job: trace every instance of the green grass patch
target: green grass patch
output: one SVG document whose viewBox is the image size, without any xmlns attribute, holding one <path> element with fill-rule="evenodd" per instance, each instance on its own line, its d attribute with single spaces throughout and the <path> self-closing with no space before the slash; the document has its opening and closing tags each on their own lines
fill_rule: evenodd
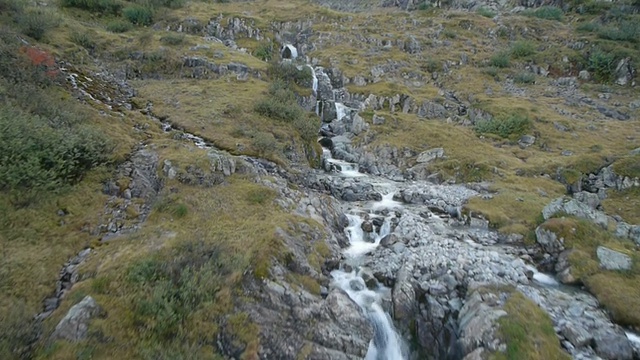
<svg viewBox="0 0 640 360">
<path fill-rule="evenodd" d="M 495 17 L 496 15 L 496 13 L 490 9 L 485 7 L 481 7 L 477 10 L 477 14 L 478 14 L 484 17 L 491 18 Z"/>
<path fill-rule="evenodd" d="M 523 15 L 543 19 L 549 20 L 562 21 L 564 13 L 560 8 L 552 6 L 543 6 L 534 10 L 528 10 L 523 12 Z"/>
<path fill-rule="evenodd" d="M 479 134 L 493 134 L 503 138 L 514 139 L 523 135 L 531 128 L 532 124 L 530 119 L 526 116 L 518 114 L 513 114 L 508 116 L 500 118 L 492 118 L 491 120 L 479 121 L 474 125 L 474 130 Z"/>
<path fill-rule="evenodd" d="M 616 323 L 625 326 L 637 327 L 640 326 L 640 285 L 640 276 L 636 275 L 631 275 L 613 272 L 603 272 L 588 278 L 586 282 L 589 291 L 595 294 L 599 301 L 610 313 Z"/>
<path fill-rule="evenodd" d="M 507 345 L 506 353 L 495 352 L 489 358 L 493 360 L 521 360 L 570 359 L 569 355 L 562 349 L 549 316 L 533 302 L 517 291 L 513 291 L 504 305 L 504 310 L 509 314 L 498 319 L 499 327 L 498 333 Z"/>
<path fill-rule="evenodd" d="M 126 7 L 122 10 L 122 16 L 130 22 L 135 25 L 146 26 L 153 24 L 153 11 L 151 8 L 140 5 L 134 4 Z"/>
<path fill-rule="evenodd" d="M 618 175 L 633 178 L 640 178 L 640 155 L 635 155 L 622 158 L 614 162 L 612 166 L 613 171 Z"/>
<path fill-rule="evenodd" d="M 185 35 L 181 33 L 168 33 L 167 35 L 160 37 L 160 41 L 162 44 L 175 46 L 183 44 L 183 43 L 185 39 Z"/>
<path fill-rule="evenodd" d="M 511 56 L 515 58 L 524 58 L 532 55 L 536 53 L 535 45 L 529 41 L 517 41 L 511 46 L 510 51 Z"/>
<path fill-rule="evenodd" d="M 494 54 L 490 59 L 490 66 L 497 68 L 506 68 L 510 66 L 510 56 L 509 52 L 503 52 L 505 51 Z"/>
<path fill-rule="evenodd" d="M 119 19 L 109 21 L 106 25 L 106 30 L 110 32 L 117 33 L 124 33 L 132 29 L 132 25 L 130 22 L 121 20 Z"/>
<path fill-rule="evenodd" d="M 614 54 L 597 49 L 589 55 L 587 62 L 587 68 L 594 76 L 597 81 L 604 82 L 610 82 L 614 75 L 616 64 L 616 59 Z"/>
<path fill-rule="evenodd" d="M 524 84 L 531 84 L 535 83 L 536 78 L 534 73 L 529 72 L 520 72 L 514 76 L 514 81 L 515 83 Z"/>
<path fill-rule="evenodd" d="M 601 202 L 605 210 L 609 214 L 621 216 L 626 222 L 633 224 L 640 224 L 640 213 L 638 210 L 640 207 L 640 187 L 634 187 L 622 191 L 618 191 L 611 189 L 607 191 L 607 198 Z"/>
</svg>

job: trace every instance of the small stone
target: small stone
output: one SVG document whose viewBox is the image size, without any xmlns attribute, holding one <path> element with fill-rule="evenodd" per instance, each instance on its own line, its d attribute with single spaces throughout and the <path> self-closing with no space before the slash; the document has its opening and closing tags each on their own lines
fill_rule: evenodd
<svg viewBox="0 0 640 360">
<path fill-rule="evenodd" d="M 386 120 L 384 117 L 380 116 L 374 114 L 372 119 L 373 125 L 380 125 L 384 124 Z"/>
</svg>

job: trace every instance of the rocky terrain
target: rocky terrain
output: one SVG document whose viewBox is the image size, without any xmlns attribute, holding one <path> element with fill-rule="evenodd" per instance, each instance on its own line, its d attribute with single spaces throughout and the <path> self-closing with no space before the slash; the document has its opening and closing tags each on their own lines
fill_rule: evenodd
<svg viewBox="0 0 640 360">
<path fill-rule="evenodd" d="M 44 3 L 0 0 L 0 127 L 0 250 L 0 357 L 4 359 L 136 358 L 171 359 L 640 359 L 640 256 L 640 95 L 636 86 L 640 54 L 640 3 L 629 1 L 604 2 L 284 1 L 157 2 L 64 0 Z"/>
</svg>

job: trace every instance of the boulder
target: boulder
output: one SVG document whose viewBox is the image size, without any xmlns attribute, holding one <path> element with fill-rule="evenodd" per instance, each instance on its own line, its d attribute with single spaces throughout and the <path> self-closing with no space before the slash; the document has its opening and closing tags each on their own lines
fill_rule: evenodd
<svg viewBox="0 0 640 360">
<path fill-rule="evenodd" d="M 535 231 L 536 239 L 537 243 L 542 247 L 544 251 L 550 254 L 558 254 L 564 250 L 563 240 L 558 238 L 556 234 L 550 230 L 543 228 L 544 224 L 537 227 Z"/>
<path fill-rule="evenodd" d="M 623 334 L 602 331 L 596 334 L 593 341 L 596 352 L 600 357 L 606 360 L 629 360 L 633 359 L 633 348 L 627 337 Z"/>
<path fill-rule="evenodd" d="M 427 150 L 421 153 L 417 156 L 416 161 L 418 163 L 428 163 L 436 159 L 444 157 L 444 149 L 442 148 L 435 148 Z"/>
<path fill-rule="evenodd" d="M 607 270 L 628 270 L 632 267 L 632 262 L 631 257 L 627 255 L 622 253 L 602 246 L 598 246 L 596 253 L 598 258 L 600 262 L 600 267 Z"/>
<path fill-rule="evenodd" d="M 91 296 L 87 296 L 81 301 L 72 307 L 61 321 L 57 325 L 52 335 L 52 339 L 65 339 L 71 341 L 78 341 L 87 337 L 89 322 L 101 313 L 101 308 Z"/>
<path fill-rule="evenodd" d="M 603 212 L 592 209 L 586 204 L 574 199 L 568 199 L 561 197 L 554 200 L 543 209 L 542 214 L 545 220 L 550 218 L 557 214 L 563 213 L 585 219 L 589 220 L 606 229 L 608 226 L 608 217 Z"/>
</svg>

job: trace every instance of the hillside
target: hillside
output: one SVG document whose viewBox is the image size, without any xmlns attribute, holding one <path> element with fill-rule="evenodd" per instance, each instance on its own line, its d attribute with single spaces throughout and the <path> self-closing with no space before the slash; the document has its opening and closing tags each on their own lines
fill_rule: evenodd
<svg viewBox="0 0 640 360">
<path fill-rule="evenodd" d="M 182 359 L 362 359 L 372 346 L 382 351 L 378 325 L 352 292 L 372 290 L 406 346 L 405 358 L 464 359 L 630 358 L 640 356 L 640 346 L 625 337 L 625 332 L 640 331 L 640 95 L 637 71 L 640 67 L 640 4 L 636 1 L 529 2 L 266 0 L 257 1 L 115 0 L 56 0 L 47 2 L 0 0 L 0 357 L 4 359 Z M 377 245 L 353 260 L 349 254 L 361 232 Z M 336 272 L 353 272 L 364 288 L 338 284 Z M 532 267 L 553 275 L 562 284 L 544 288 Z M 360 169 L 357 177 L 345 177 L 352 167 Z M 285 48 L 299 56 L 284 60 Z M 590 324 L 583 314 L 595 314 Z"/>
</svg>

